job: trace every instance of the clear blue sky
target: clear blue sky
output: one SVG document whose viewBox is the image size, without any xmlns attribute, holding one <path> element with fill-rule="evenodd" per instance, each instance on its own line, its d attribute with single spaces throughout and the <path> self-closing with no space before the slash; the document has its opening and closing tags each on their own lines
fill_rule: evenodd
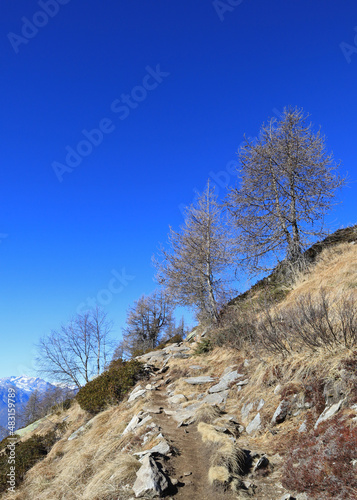
<svg viewBox="0 0 357 500">
<path fill-rule="evenodd" d="M 0 6 L 1 101 L 0 260 L 0 377 L 33 373 L 33 343 L 68 318 L 91 296 L 100 301 L 115 322 L 114 335 L 119 338 L 127 307 L 142 294 L 154 290 L 151 257 L 160 242 L 165 242 L 169 224 L 176 228 L 184 221 L 179 207 L 192 202 L 195 189 L 201 190 L 210 174 L 233 186 L 235 180 L 225 169 L 234 159 L 244 133 L 255 137 L 262 123 L 287 105 L 298 105 L 311 113 L 311 120 L 326 133 L 328 146 L 343 163 L 343 171 L 349 171 L 351 183 L 341 194 L 342 203 L 327 219 L 331 229 L 356 223 L 356 193 L 357 27 L 357 6 L 355 0 L 317 2 L 288 0 L 223 0 L 219 2 L 204 0 L 57 1 L 4 0 Z M 83 159 L 68 152 L 79 148 Z"/>
</svg>

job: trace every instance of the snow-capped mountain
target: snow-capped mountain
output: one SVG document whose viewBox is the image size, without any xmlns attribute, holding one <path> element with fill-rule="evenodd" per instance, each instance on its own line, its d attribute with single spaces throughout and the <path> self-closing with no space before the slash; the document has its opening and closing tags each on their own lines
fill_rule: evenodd
<svg viewBox="0 0 357 500">
<path fill-rule="evenodd" d="M 15 395 L 16 415 L 19 417 L 22 410 L 28 401 L 32 392 L 36 390 L 41 394 L 43 394 L 48 390 L 55 389 L 59 386 L 63 387 L 62 385 L 52 384 L 40 378 L 26 376 L 22 375 L 17 377 L 13 376 L 5 378 L 0 378 L 0 440 L 5 436 L 5 429 L 7 428 L 8 416 L 8 389 L 12 386 L 15 390 Z M 22 426 L 19 418 L 17 418 L 16 425 L 16 430 Z"/>
</svg>

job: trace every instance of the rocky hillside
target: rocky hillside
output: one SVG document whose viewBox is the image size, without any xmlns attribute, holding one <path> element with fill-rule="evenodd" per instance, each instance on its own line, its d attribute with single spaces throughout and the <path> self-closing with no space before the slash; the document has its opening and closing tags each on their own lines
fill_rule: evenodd
<svg viewBox="0 0 357 500">
<path fill-rule="evenodd" d="M 45 436 L 51 431 L 56 432 L 56 441 L 44 458 L 28 471 L 22 484 L 11 494 L 4 493 L 2 498 L 20 500 L 44 499 L 127 500 L 137 498 L 218 499 L 239 499 L 248 498 L 260 500 L 305 499 L 357 499 L 357 349 L 349 336 L 344 343 L 341 331 L 351 336 L 356 324 L 352 299 L 357 291 L 357 246 L 352 240 L 323 249 L 309 273 L 297 276 L 293 285 L 279 288 L 276 316 L 270 315 L 278 333 L 283 336 L 283 344 L 274 344 L 277 340 L 265 324 L 265 329 L 257 330 L 258 337 L 267 331 L 269 336 L 230 347 L 232 327 L 226 325 L 210 331 L 197 329 L 190 342 L 170 345 L 137 358 L 146 367 L 142 378 L 118 405 L 111 406 L 93 417 L 74 402 L 70 408 L 50 415 L 34 429 L 22 432 L 22 442 L 29 441 L 34 435 Z M 347 296 L 350 302 L 344 316 L 334 315 L 328 332 L 319 325 L 326 336 L 314 346 L 310 346 L 310 338 L 283 334 L 282 323 L 287 333 L 296 323 L 287 321 L 287 310 L 301 313 L 296 304 L 307 304 L 301 297 L 318 297 L 322 284 L 328 291 L 328 298 L 337 310 Z M 246 301 L 242 310 L 258 303 L 261 289 L 256 289 Z M 255 323 L 262 321 L 263 309 L 254 309 Z M 340 331 L 341 318 L 351 326 Z M 335 342 L 330 341 L 331 330 L 337 336 Z M 228 342 L 224 345 L 224 335 L 228 336 Z"/>
</svg>

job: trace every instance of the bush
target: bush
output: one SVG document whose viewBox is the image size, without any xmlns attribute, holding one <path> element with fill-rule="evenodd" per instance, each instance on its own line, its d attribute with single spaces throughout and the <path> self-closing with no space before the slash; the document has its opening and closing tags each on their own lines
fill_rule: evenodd
<svg viewBox="0 0 357 500">
<path fill-rule="evenodd" d="M 242 310 L 238 311 L 228 308 L 222 318 L 218 328 L 211 334 L 211 339 L 214 344 L 220 347 L 227 346 L 239 350 L 246 344 L 251 344 L 256 341 L 255 313 L 251 310 Z"/>
<path fill-rule="evenodd" d="M 213 350 L 213 346 L 211 340 L 206 338 L 204 338 L 199 342 L 198 342 L 194 351 L 194 355 L 200 355 L 205 354 Z"/>
<path fill-rule="evenodd" d="M 288 489 L 306 493 L 313 498 L 322 499 L 320 498 L 339 500 L 355 499 L 357 490 L 357 477 L 354 470 L 353 462 L 356 458 L 357 434 L 357 428 L 348 424 L 345 418 L 338 416 L 318 426 L 317 430 L 312 430 L 294 437 L 291 441 L 286 462 L 282 474 L 282 482 L 284 487 Z"/>
<path fill-rule="evenodd" d="M 144 374 L 143 365 L 136 360 L 126 361 L 119 359 L 111 362 L 107 371 L 106 371 L 80 389 L 76 397 L 81 408 L 93 414 L 97 414 L 111 404 L 117 404 L 122 400 L 124 396 L 136 383 Z"/>
<path fill-rule="evenodd" d="M 264 349 L 272 353 L 287 354 L 304 347 L 314 350 L 321 348 L 332 350 L 340 346 L 350 349 L 357 345 L 357 305 L 353 294 L 345 295 L 336 301 L 322 288 L 318 297 L 314 298 L 309 294 L 302 295 L 291 305 L 279 310 L 267 306 L 264 312 L 262 320 L 258 323 L 258 333 L 260 342 Z"/>
<path fill-rule="evenodd" d="M 27 471 L 34 466 L 37 462 L 45 457 L 59 438 L 57 431 L 61 429 L 56 426 L 56 428 L 43 436 L 35 435 L 23 442 L 19 442 L 15 443 L 15 456 L 16 463 L 15 486 L 17 487 L 22 482 Z M 1 447 L 4 445 L 6 449 L 4 454 L 0 455 L 0 492 L 3 492 L 8 489 L 10 485 L 8 483 L 9 476 L 11 461 L 9 462 L 11 450 L 7 447 L 10 443 L 6 437 L 1 443 Z"/>
</svg>

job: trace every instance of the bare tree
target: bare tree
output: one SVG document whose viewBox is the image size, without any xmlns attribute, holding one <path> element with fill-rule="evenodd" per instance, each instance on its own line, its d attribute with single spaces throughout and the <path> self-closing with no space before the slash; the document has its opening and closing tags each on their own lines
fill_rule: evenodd
<svg viewBox="0 0 357 500">
<path fill-rule="evenodd" d="M 90 380 L 93 375 L 99 375 L 104 368 L 108 354 L 108 347 L 111 324 L 107 319 L 107 314 L 96 308 L 85 313 L 76 315 L 68 324 L 61 326 L 59 330 L 52 331 L 49 335 L 41 338 L 37 347 L 38 351 L 37 362 L 39 372 L 51 380 L 68 384 L 73 384 L 79 388 Z"/>
<path fill-rule="evenodd" d="M 232 278 L 227 272 L 232 262 L 233 253 L 232 245 L 224 215 L 217 201 L 217 197 L 208 182 L 205 192 L 199 195 L 196 204 L 186 208 L 185 224 L 180 228 L 180 232 L 175 232 L 170 226 L 169 239 L 169 251 L 161 247 L 159 259 L 154 259 L 154 263 L 157 269 L 157 281 L 164 286 L 172 300 L 179 305 L 192 307 L 196 310 L 198 318 L 202 320 L 217 321 L 220 306 L 227 298 L 229 288 L 228 285 Z"/>
<path fill-rule="evenodd" d="M 295 264 L 300 259 L 304 248 L 313 238 L 324 236 L 323 225 L 324 214 L 332 207 L 335 191 L 345 182 L 336 172 L 338 165 L 334 162 L 333 155 L 326 152 L 325 139 L 319 132 L 313 133 L 311 124 L 306 123 L 308 117 L 299 108 L 285 108 L 280 120 L 274 118 L 261 128 L 259 137 L 255 140 L 246 140 L 239 152 L 240 167 L 238 173 L 240 180 L 240 187 L 231 189 L 228 196 L 228 206 L 234 217 L 235 225 L 239 232 L 238 247 L 243 257 L 243 262 L 255 270 L 268 269 L 266 257 L 274 260 L 283 258 Z"/>
<path fill-rule="evenodd" d="M 130 357 L 137 352 L 156 347 L 166 328 L 170 327 L 174 321 L 172 315 L 173 311 L 173 307 L 169 302 L 166 295 L 158 290 L 147 296 L 144 295 L 129 308 L 127 315 L 126 326 L 123 330 L 123 340 L 117 348 L 114 357 L 122 357 L 123 354 Z"/>
</svg>

